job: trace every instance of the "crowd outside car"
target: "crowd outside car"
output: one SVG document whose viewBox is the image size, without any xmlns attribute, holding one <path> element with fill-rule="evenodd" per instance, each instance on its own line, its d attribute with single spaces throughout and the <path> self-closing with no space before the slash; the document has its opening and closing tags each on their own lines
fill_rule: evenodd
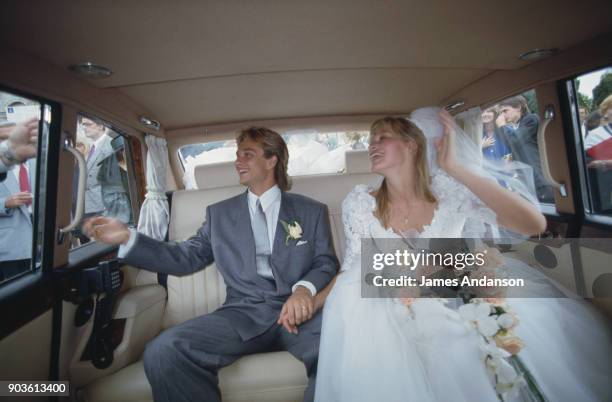
<svg viewBox="0 0 612 402">
<path fill-rule="evenodd" d="M 545 203 L 554 203 L 553 191 L 544 178 L 542 171 L 537 140 L 537 136 L 540 122 L 537 114 L 531 111 L 526 98 L 522 95 L 517 95 L 503 100 L 497 104 L 486 109 L 482 114 L 483 124 L 482 151 L 485 158 L 495 160 L 516 161 L 524 163 L 533 169 L 535 189 L 539 201 Z"/>
<path fill-rule="evenodd" d="M 84 156 L 87 168 L 84 219 L 97 215 L 116 217 L 125 223 L 131 223 L 132 217 L 127 174 L 127 168 L 125 156 L 125 143 L 123 138 L 108 127 L 100 120 L 94 117 L 81 115 L 78 120 L 76 146 L 77 150 Z M 73 211 L 75 210 L 76 202 L 78 177 L 80 173 L 77 165 L 73 187 Z M 79 244 L 89 243 L 89 238 L 83 235 L 79 230 L 75 230 L 75 237 L 79 240 Z"/>
<path fill-rule="evenodd" d="M 0 283 L 30 269 L 32 257 L 33 230 L 32 225 L 32 204 L 36 173 L 36 160 L 39 118 L 32 118 L 18 124 L 4 124 L 0 132 Z"/>
<path fill-rule="evenodd" d="M 598 107 L 585 122 L 585 132 L 583 141 L 586 161 L 591 189 L 593 208 L 595 212 L 607 214 L 612 213 L 612 94 L 608 94 Z"/>
</svg>

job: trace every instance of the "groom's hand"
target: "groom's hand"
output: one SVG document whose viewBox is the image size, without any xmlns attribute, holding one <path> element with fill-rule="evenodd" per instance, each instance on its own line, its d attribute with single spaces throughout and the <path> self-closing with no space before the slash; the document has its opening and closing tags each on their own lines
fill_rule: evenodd
<svg viewBox="0 0 612 402">
<path fill-rule="evenodd" d="M 286 328 L 288 332 L 296 334 L 298 333 L 297 326 L 310 319 L 311 319 L 314 313 L 314 298 L 309 290 L 302 286 L 298 286 L 283 306 L 277 323 L 282 325 Z"/>
<path fill-rule="evenodd" d="M 89 237 L 97 242 L 114 245 L 126 244 L 129 240 L 130 234 L 129 228 L 126 224 L 115 218 L 111 218 L 99 216 L 87 220 L 83 225 L 82 231 Z"/>
</svg>

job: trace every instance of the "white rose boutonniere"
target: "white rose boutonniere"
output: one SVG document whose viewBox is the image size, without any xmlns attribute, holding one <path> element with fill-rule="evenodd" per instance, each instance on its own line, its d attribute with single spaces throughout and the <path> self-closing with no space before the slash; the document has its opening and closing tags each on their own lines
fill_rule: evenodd
<svg viewBox="0 0 612 402">
<path fill-rule="evenodd" d="M 301 226 L 297 220 L 292 220 L 289 222 L 283 221 L 285 220 L 280 220 L 281 224 L 282 224 L 286 234 L 285 244 L 288 246 L 289 240 L 297 240 L 301 238 L 303 232 Z"/>
</svg>

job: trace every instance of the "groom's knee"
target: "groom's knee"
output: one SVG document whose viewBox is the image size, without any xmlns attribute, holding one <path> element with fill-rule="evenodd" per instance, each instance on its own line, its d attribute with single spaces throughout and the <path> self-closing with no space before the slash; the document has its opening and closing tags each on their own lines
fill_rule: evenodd
<svg viewBox="0 0 612 402">
<path fill-rule="evenodd" d="M 213 352 L 208 352 L 204 349 L 217 349 L 207 345 L 200 345 L 194 348 L 191 341 L 180 331 L 180 327 L 174 327 L 165 331 L 148 343 L 145 349 L 143 357 L 143 362 L 148 378 L 163 378 L 167 375 L 192 368 L 196 367 L 213 372 L 236 359 L 232 356 L 227 356 Z"/>
<path fill-rule="evenodd" d="M 172 344 L 172 340 L 170 339 L 162 333 L 162 334 L 152 340 L 146 345 L 143 357 L 143 363 L 146 374 L 149 379 L 159 378 L 164 376 L 163 371 L 171 367 L 170 362 L 175 358 L 176 350 L 173 349 Z"/>
<path fill-rule="evenodd" d="M 178 332 L 173 328 L 164 331 L 147 344 L 143 356 L 143 364 L 148 377 L 156 377 L 163 376 L 174 371 L 182 366 L 185 354 L 189 348 L 185 345 L 185 339 L 181 339 Z"/>
</svg>

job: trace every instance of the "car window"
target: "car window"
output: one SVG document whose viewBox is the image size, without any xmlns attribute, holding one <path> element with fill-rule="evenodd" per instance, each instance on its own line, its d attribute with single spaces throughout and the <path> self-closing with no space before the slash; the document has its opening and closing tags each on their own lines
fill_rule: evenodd
<svg viewBox="0 0 612 402">
<path fill-rule="evenodd" d="M 132 208 L 128 169 L 131 169 L 127 155 L 129 142 L 121 133 L 114 129 L 107 123 L 95 117 L 80 114 L 78 117 L 76 147 L 86 160 L 87 170 L 85 197 L 84 220 L 96 216 L 105 216 L 117 218 L 128 225 L 134 223 L 134 214 Z M 72 246 L 76 247 L 90 240 L 78 230 L 74 233 Z M 79 175 L 78 166 L 75 166 L 75 172 L 73 184 L 73 214 L 76 208 L 76 191 Z"/>
<path fill-rule="evenodd" d="M 484 158 L 502 161 L 517 161 L 528 165 L 532 168 L 535 191 L 540 202 L 550 204 L 554 203 L 554 194 L 551 186 L 546 182 L 542 173 L 538 147 L 537 135 L 540 124 L 536 93 L 533 89 L 508 98 L 484 109 L 482 113 L 483 131 L 481 144 Z"/>
<path fill-rule="evenodd" d="M 40 268 L 42 255 L 42 242 L 44 226 L 46 166 L 49 129 L 53 113 L 50 105 L 5 91 L 0 91 L 0 142 L 5 141 L 18 130 L 25 130 L 38 135 L 38 155 L 24 162 L 11 165 L 0 180 L 0 284 L 4 283 Z"/>
<path fill-rule="evenodd" d="M 352 149 L 368 149 L 369 131 L 344 131 L 324 132 L 316 130 L 303 129 L 287 131 L 281 134 L 288 146 L 289 154 L 288 175 L 297 176 L 318 174 L 341 173 L 346 169 L 345 159 L 345 151 Z M 206 164 L 235 161 L 237 146 L 235 140 L 229 140 L 187 145 L 179 148 L 179 156 L 185 170 L 184 183 L 187 189 L 197 188 L 194 178 L 194 171 L 196 166 Z"/>
<path fill-rule="evenodd" d="M 612 216 L 612 67 L 608 67 L 584 74 L 576 78 L 572 82 L 575 94 L 572 107 L 577 112 L 580 134 L 579 142 L 582 146 L 582 166 L 587 186 L 582 190 L 587 210 L 590 214 Z"/>
</svg>

